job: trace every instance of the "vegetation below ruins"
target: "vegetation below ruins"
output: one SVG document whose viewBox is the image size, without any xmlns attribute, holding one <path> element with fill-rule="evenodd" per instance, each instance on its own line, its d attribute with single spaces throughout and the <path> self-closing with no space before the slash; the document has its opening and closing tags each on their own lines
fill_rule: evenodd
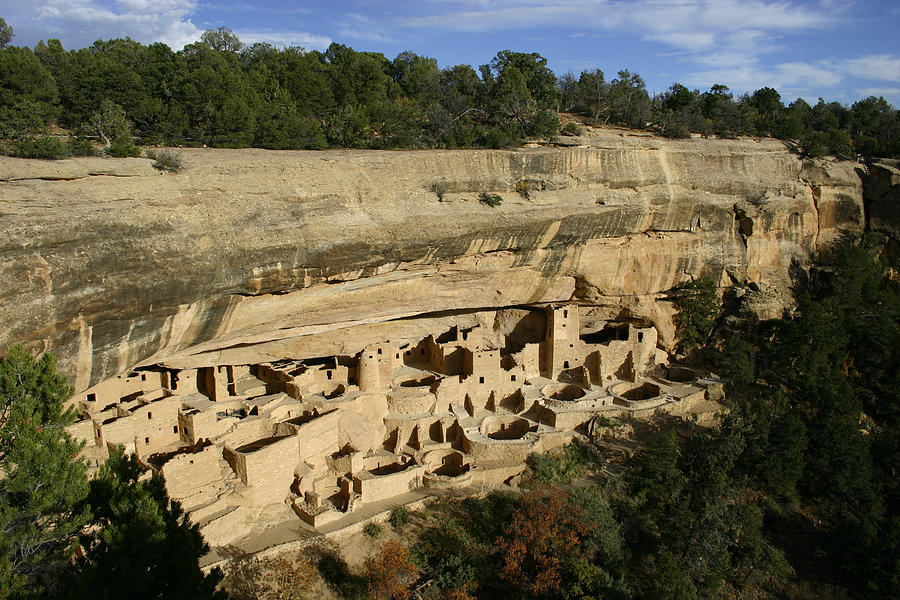
<svg viewBox="0 0 900 600">
<path fill-rule="evenodd" d="M 882 98 L 870 97 L 846 106 L 821 99 L 813 106 L 800 98 L 785 106 L 778 91 L 767 87 L 736 97 L 723 85 L 713 85 L 708 91 L 690 90 L 679 83 L 651 98 L 640 75 L 623 69 L 609 80 L 600 69 L 556 77 L 540 54 L 503 51 L 477 70 L 465 64 L 440 69 L 436 60 L 405 51 L 392 60 L 376 52 L 359 52 L 336 42 L 323 52 L 258 43 L 246 46 L 226 28 L 206 31 L 200 41 L 175 52 L 163 43 L 144 45 L 130 39 L 99 40 L 88 48 L 66 51 L 58 40 L 41 41 L 34 49 L 0 44 L 0 133 L 5 151 L 17 157 L 54 158 L 94 152 L 84 135 L 101 139 L 107 155 L 134 156 L 133 135 L 143 144 L 153 144 L 284 149 L 359 148 L 510 147 L 528 138 L 549 138 L 559 133 L 559 112 L 577 112 L 588 125 L 606 124 L 651 130 L 672 138 L 686 138 L 692 133 L 730 137 L 740 135 L 775 136 L 809 156 L 900 156 L 900 122 L 897 111 Z M 68 142 L 45 135 L 56 125 L 71 134 Z M 576 136 L 580 128 L 567 122 L 562 133 Z"/>
<path fill-rule="evenodd" d="M 552 456 L 533 456 L 529 462 L 531 487 L 520 494 L 496 492 L 484 498 L 442 502 L 413 516 L 410 552 L 418 577 L 408 576 L 409 565 L 384 563 L 376 579 L 394 587 L 368 587 L 372 598 L 408 598 L 415 583 L 421 598 L 779 598 L 891 598 L 900 585 L 900 519 L 897 481 L 900 385 L 900 291 L 868 238 L 824 257 L 797 281 L 797 312 L 781 321 L 757 323 L 739 319 L 728 301 L 711 343 L 694 357 L 717 362 L 730 379 L 731 405 L 719 427 L 682 436 L 669 428 L 636 457 L 621 475 L 588 479 L 588 485 L 565 485 L 584 470 L 589 454 L 573 445 Z M 342 597 L 360 597 L 347 587 Z"/>
<path fill-rule="evenodd" d="M 217 570 L 207 576 L 200 571 L 197 559 L 208 551 L 197 527 L 189 522 L 177 502 L 170 502 L 161 476 L 146 478 L 137 458 L 112 455 L 96 477 L 88 481 L 86 463 L 78 454 L 79 446 L 63 428 L 74 421 L 74 412 L 61 408 L 73 391 L 56 371 L 53 357 L 46 354 L 36 361 L 22 347 L 15 347 L 0 362 L 0 555 L 0 599 L 42 597 L 67 598 L 148 598 L 186 599 L 224 597 L 215 589 L 222 575 Z"/>
<path fill-rule="evenodd" d="M 869 237 L 821 257 L 815 267 L 797 274 L 795 314 L 773 322 L 751 322 L 728 297 L 707 345 L 694 353 L 693 359 L 717 362 L 730 381 L 730 410 L 718 427 L 682 435 L 666 429 L 619 474 L 572 480 L 599 469 L 596 454 L 574 444 L 552 455 L 532 456 L 519 493 L 495 492 L 485 497 L 442 501 L 418 512 L 394 511 L 388 523 L 369 533 L 382 548 L 356 573 L 334 553 L 312 552 L 298 562 L 283 558 L 236 562 L 224 587 L 234 598 L 326 596 L 352 598 L 411 598 L 414 587 L 422 598 L 814 598 L 891 598 L 900 585 L 900 489 L 897 470 L 900 458 L 900 292 Z M 69 391 L 47 355 L 36 361 L 17 347 L 0 363 L 3 420 L 0 424 L 0 526 L 3 530 L 0 560 L 0 598 L 54 595 L 121 597 L 143 589 L 145 597 L 214 597 L 218 573 L 205 577 L 196 566 L 204 547 L 197 531 L 168 499 L 160 479 L 140 479 L 137 461 L 115 455 L 89 484 L 72 442 L 61 427 L 72 417 L 60 408 Z"/>
</svg>

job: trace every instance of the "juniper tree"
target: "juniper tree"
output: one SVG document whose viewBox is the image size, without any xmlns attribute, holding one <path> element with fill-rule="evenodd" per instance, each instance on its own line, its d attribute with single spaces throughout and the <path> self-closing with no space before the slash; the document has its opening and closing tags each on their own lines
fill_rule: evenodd
<svg viewBox="0 0 900 600">
<path fill-rule="evenodd" d="M 20 346 L 14 346 L 0 363 L 0 493 L 0 598 L 23 597 L 45 588 L 73 549 L 76 533 L 87 520 L 86 511 L 74 509 L 87 493 L 86 466 L 77 456 L 81 445 L 71 438 L 64 428 L 75 420 L 74 412 L 63 409 L 63 402 L 73 393 L 62 374 L 57 373 L 55 358 L 47 353 L 36 360 Z"/>
<path fill-rule="evenodd" d="M 714 322 L 719 310 L 719 300 L 717 296 L 715 283 L 708 278 L 702 277 L 695 280 L 680 284 L 671 290 L 668 295 L 668 299 L 672 301 L 677 311 L 674 320 L 680 350 L 687 351 L 705 344 L 713 328 Z"/>
</svg>

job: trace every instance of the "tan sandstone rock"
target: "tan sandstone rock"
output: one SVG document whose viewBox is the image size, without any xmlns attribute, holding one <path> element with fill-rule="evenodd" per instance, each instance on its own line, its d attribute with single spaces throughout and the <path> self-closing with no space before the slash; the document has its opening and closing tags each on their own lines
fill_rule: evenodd
<svg viewBox="0 0 900 600">
<path fill-rule="evenodd" d="M 494 309 L 570 301 L 591 307 L 597 318 L 627 318 L 656 325 L 664 345 L 672 342 L 671 306 L 657 301 L 662 293 L 681 281 L 706 274 L 722 285 L 754 282 L 787 294 L 790 260 L 805 261 L 818 246 L 863 227 L 862 186 L 852 164 L 801 161 L 776 140 L 665 140 L 601 130 L 586 147 L 404 152 L 350 151 L 182 150 L 184 169 L 178 174 L 155 172 L 147 160 L 84 159 L 48 162 L 0 157 L 0 281 L 0 353 L 16 342 L 55 352 L 78 390 L 140 364 L 164 363 L 179 367 L 256 363 L 288 356 L 353 355 L 377 339 L 414 340 L 456 324 L 494 324 Z M 500 194 L 504 203 L 494 209 L 477 200 L 481 191 Z M 521 180 L 529 181 L 527 196 L 514 191 Z"/>
</svg>

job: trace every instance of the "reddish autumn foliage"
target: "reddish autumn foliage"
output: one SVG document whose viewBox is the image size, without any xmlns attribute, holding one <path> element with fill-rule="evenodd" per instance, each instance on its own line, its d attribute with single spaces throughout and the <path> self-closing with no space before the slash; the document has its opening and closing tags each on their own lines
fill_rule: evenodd
<svg viewBox="0 0 900 600">
<path fill-rule="evenodd" d="M 514 513 L 512 520 L 504 529 L 506 535 L 497 541 L 495 548 L 503 563 L 501 577 L 521 592 L 522 596 L 538 597 L 551 594 L 559 589 L 562 582 L 563 560 L 577 558 L 580 554 L 580 542 L 594 526 L 579 508 L 569 502 L 568 492 L 560 489 L 538 491 L 525 497 L 521 508 Z"/>
<path fill-rule="evenodd" d="M 415 581 L 418 574 L 418 570 L 411 560 L 408 549 L 395 540 L 388 540 L 382 547 L 378 554 L 366 561 L 366 573 L 370 598 L 381 600 L 407 600 L 411 595 L 411 586 Z"/>
<path fill-rule="evenodd" d="M 446 593 L 444 597 L 445 600 L 476 600 L 473 596 L 469 595 L 465 589 L 461 590 L 452 590 Z"/>
</svg>

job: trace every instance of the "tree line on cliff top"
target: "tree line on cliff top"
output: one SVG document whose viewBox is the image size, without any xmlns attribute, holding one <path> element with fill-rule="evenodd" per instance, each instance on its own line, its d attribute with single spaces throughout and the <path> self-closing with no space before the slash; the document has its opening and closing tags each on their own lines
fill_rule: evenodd
<svg viewBox="0 0 900 600">
<path fill-rule="evenodd" d="M 8 45 L 13 33 L 8 27 L 0 38 L 0 138 L 7 138 L 7 152 L 24 156 L 40 153 L 33 145 L 54 124 L 73 134 L 97 136 L 100 110 L 119 111 L 129 121 L 129 132 L 145 144 L 286 149 L 357 148 L 511 147 L 528 138 L 549 138 L 559 133 L 559 112 L 578 112 L 586 123 L 616 125 L 649 130 L 677 139 L 696 133 L 729 137 L 740 135 L 773 136 L 788 141 L 800 152 L 816 157 L 831 153 L 840 157 L 900 155 L 900 120 L 896 110 L 882 98 L 869 97 L 849 106 L 821 100 L 813 106 L 800 98 L 785 106 L 778 92 L 768 87 L 736 97 L 722 84 L 703 92 L 677 84 L 651 98 L 640 75 L 624 69 L 608 79 L 600 69 L 556 77 L 540 54 L 501 51 L 488 63 L 475 68 L 464 64 L 440 69 L 436 60 L 405 51 L 392 60 L 379 53 L 357 51 L 336 42 L 323 52 L 295 47 L 277 48 L 263 42 L 245 46 L 228 28 L 207 31 L 200 40 L 175 53 L 163 43 L 144 45 L 130 39 L 99 40 L 88 48 L 66 51 L 58 40 L 41 41 L 33 49 Z M 55 151 L 72 154 L 88 152 L 91 146 L 82 144 Z M 576 133 L 578 128 L 571 123 L 562 133 Z"/>
</svg>

